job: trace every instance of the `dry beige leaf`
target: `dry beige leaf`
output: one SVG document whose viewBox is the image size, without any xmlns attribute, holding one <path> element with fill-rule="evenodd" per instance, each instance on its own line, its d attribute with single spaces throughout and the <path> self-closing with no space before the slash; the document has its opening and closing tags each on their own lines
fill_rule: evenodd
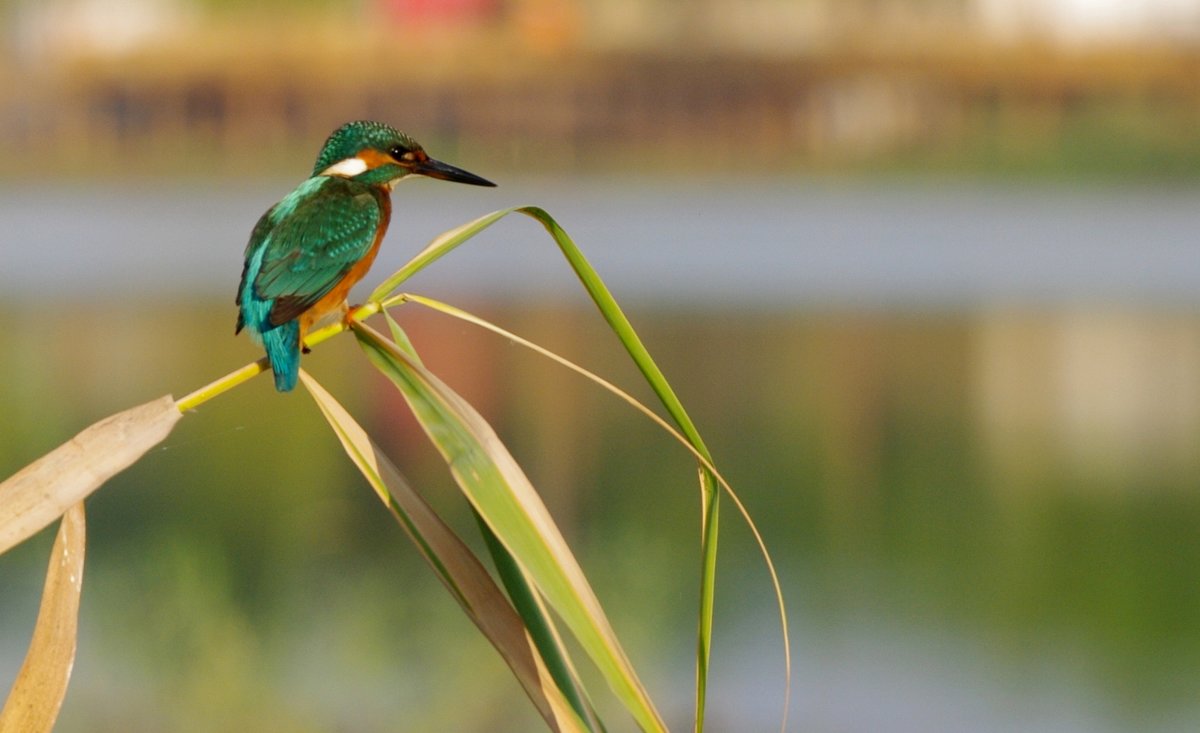
<svg viewBox="0 0 1200 733">
<path fill-rule="evenodd" d="M 70 507 L 63 516 L 52 551 L 40 609 L 29 650 L 0 716 L 0 733 L 38 733 L 52 730 L 66 693 L 76 651 L 77 622 L 84 564 L 86 531 L 83 502 Z"/>
<path fill-rule="evenodd" d="M 166 396 L 152 402 L 117 413 L 90 426 L 66 443 L 29 465 L 0 484 L 0 555 L 47 526 L 71 506 L 81 501 L 111 477 L 123 470 L 164 439 L 182 416 L 172 397 Z"/>
</svg>

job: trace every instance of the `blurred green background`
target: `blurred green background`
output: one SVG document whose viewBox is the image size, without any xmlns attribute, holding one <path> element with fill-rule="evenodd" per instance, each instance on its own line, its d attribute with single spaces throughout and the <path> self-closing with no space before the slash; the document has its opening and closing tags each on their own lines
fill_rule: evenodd
<svg viewBox="0 0 1200 733">
<path fill-rule="evenodd" d="M 435 234 L 494 208 L 531 202 L 548 208 L 592 258 L 688 406 L 722 467 L 757 518 L 780 566 L 795 642 L 792 731 L 1188 731 L 1200 724 L 1200 315 L 1200 257 L 1200 1 L 1010 0 L 405 0 L 236 3 L 213 0 L 7 0 L 0 8 L 0 315 L 5 335 L 0 367 L 0 475 L 7 476 L 101 416 L 168 393 L 179 396 L 259 356 L 233 329 L 242 248 L 257 217 L 307 174 L 324 136 L 346 119 L 379 118 L 411 133 L 437 157 L 499 182 L 491 192 L 422 181 L 398 187 L 391 233 L 367 285 L 374 285 Z M 262 378 L 189 415 L 165 444 L 89 500 L 90 540 L 79 655 L 59 731 L 526 731 L 540 726 L 518 687 L 379 507 L 304 393 L 278 396 Z M 512 345 L 426 311 L 396 312 L 428 362 L 494 422 L 560 522 L 672 729 L 689 728 L 699 505 L 688 455 L 614 400 Z M 637 379 L 544 234 L 531 223 L 506 220 L 413 281 L 413 290 L 469 307 L 636 390 Z M 782 661 L 769 584 L 747 532 L 725 511 L 710 730 L 775 730 L 782 698 Z M 430 500 L 473 529 L 437 456 L 348 338 L 306 356 L 306 367 L 353 410 Z M 51 537 L 46 533 L 0 558 L 0 688 L 7 689 L 28 643 Z"/>
</svg>

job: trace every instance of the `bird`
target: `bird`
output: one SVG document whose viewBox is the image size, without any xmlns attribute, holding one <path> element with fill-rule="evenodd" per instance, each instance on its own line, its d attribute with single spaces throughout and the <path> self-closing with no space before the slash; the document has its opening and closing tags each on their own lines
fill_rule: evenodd
<svg viewBox="0 0 1200 733">
<path fill-rule="evenodd" d="M 391 188 L 408 177 L 420 176 L 478 186 L 495 187 L 493 182 L 430 157 L 413 138 L 382 122 L 359 120 L 343 124 L 324 142 L 310 176 L 265 212 L 254 226 L 244 253 L 244 264 L 236 300 L 239 310 L 235 335 L 244 329 L 266 350 L 278 392 L 288 392 L 296 386 L 305 336 L 313 326 L 335 312 L 348 313 L 347 296 L 353 285 L 364 277 L 375 259 L 391 219 Z"/>
</svg>

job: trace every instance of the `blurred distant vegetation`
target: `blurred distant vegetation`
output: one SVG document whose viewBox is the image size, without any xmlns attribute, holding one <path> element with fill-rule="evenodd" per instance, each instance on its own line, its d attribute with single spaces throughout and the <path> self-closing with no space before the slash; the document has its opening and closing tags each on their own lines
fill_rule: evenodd
<svg viewBox="0 0 1200 733">
<path fill-rule="evenodd" d="M 71 3 L 20 3 L 8 9 L 11 30 L 0 62 L 0 142 L 9 152 L 0 163 L 0 174 L 45 175 L 259 175 L 294 170 L 330 129 L 349 118 L 368 117 L 392 121 L 451 158 L 517 171 L 608 170 L 643 174 L 819 171 L 1188 179 L 1200 176 L 1200 47 L 1145 38 L 1067 46 L 1039 37 L 1000 40 L 988 34 L 967 0 L 904 3 L 830 2 L 758 3 L 752 13 L 733 3 L 602 3 L 566 0 L 419 2 L 404 0 L 352 3 L 316 0 L 299 4 L 110 0 L 125 11 L 100 22 L 53 10 Z"/>
</svg>

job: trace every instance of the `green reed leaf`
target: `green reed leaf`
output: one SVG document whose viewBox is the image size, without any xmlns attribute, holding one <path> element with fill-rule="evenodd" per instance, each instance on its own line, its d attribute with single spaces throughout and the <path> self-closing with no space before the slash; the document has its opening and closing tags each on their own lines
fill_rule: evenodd
<svg viewBox="0 0 1200 733">
<path fill-rule="evenodd" d="M 303 369 L 300 378 L 348 454 L 380 499 L 401 525 L 439 578 L 464 611 L 502 656 L 543 718 L 553 731 L 578 732 L 593 730 L 583 722 L 555 683 L 521 620 L 508 600 L 470 550 L 410 485 L 352 416 Z"/>
<path fill-rule="evenodd" d="M 667 730 L 631 665 L 583 573 L 533 486 L 486 421 L 461 397 L 402 350 L 365 324 L 355 323 L 351 326 L 368 357 L 398 388 L 422 426 L 447 463 L 465 496 L 588 654 L 618 698 L 645 732 Z"/>
</svg>

